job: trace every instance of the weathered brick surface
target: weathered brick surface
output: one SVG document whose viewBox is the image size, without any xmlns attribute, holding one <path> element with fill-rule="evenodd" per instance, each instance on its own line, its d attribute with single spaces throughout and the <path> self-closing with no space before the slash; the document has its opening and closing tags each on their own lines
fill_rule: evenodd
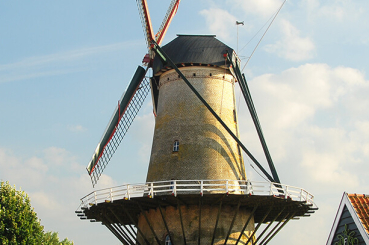
<svg viewBox="0 0 369 245">
<path fill-rule="evenodd" d="M 177 180 L 219 180 L 224 179 L 235 180 L 246 179 L 243 161 L 238 145 L 234 140 L 190 89 L 174 70 L 170 70 L 161 75 L 159 83 L 159 96 L 152 149 L 147 178 L 147 182 L 176 179 Z M 182 72 L 190 82 L 213 109 L 236 135 L 239 135 L 238 131 L 234 91 L 235 79 L 227 69 L 202 66 L 180 67 Z M 201 227 L 199 232 L 199 206 L 181 206 L 182 218 L 187 245 L 198 244 L 199 236 L 202 244 L 210 244 L 214 232 L 219 206 L 201 206 Z M 172 237 L 174 244 L 184 244 L 179 209 L 170 206 L 162 210 Z M 222 206 L 220 217 L 215 233 L 215 244 L 223 244 L 235 213 L 235 208 L 230 206 Z M 152 228 L 163 245 L 165 237 L 168 233 L 159 209 L 151 209 L 145 213 Z M 240 209 L 227 244 L 235 244 L 246 221 L 251 213 L 245 209 Z M 139 227 L 151 244 L 156 244 L 155 237 L 142 212 L 139 217 Z M 254 228 L 253 218 L 242 238 L 242 242 L 250 235 Z M 179 143 L 179 152 L 173 152 L 173 144 L 177 139 Z M 139 243 L 144 244 L 143 238 L 138 234 Z"/>
<path fill-rule="evenodd" d="M 219 221 L 216 229 L 215 228 L 219 207 L 217 206 L 201 206 L 201 227 L 199 221 L 200 215 L 199 210 L 199 206 L 187 206 L 189 207 L 184 206 L 180 206 L 186 241 L 186 244 L 191 245 L 197 245 L 199 236 L 201 244 L 210 244 L 215 230 L 215 237 L 214 244 L 219 245 L 224 243 L 234 217 L 236 213 L 236 207 L 224 206 L 221 209 Z M 184 243 L 179 208 L 170 207 L 162 208 L 163 215 L 165 219 L 172 238 L 173 244 L 178 244 L 183 245 Z M 149 222 L 159 240 L 163 245 L 166 236 L 168 233 L 159 209 L 151 209 L 150 211 L 146 212 Z M 229 237 L 227 244 L 235 244 L 251 212 L 241 208 L 238 213 Z M 139 227 L 150 244 L 156 244 L 155 237 L 150 228 L 143 214 L 139 215 Z M 240 244 L 244 244 L 254 229 L 254 222 L 252 218 L 241 239 Z M 138 234 L 138 240 L 141 244 L 145 244 L 143 238 Z"/>
<path fill-rule="evenodd" d="M 159 83 L 159 98 L 152 150 L 147 177 L 147 182 L 154 181 L 176 179 L 246 179 L 242 156 L 235 141 L 206 108 L 174 70 L 170 70 L 161 75 Z M 235 118 L 234 78 L 226 69 L 202 66 L 180 68 L 186 77 L 207 102 L 237 136 L 238 128 Z M 179 149 L 178 153 L 173 153 L 173 144 L 175 140 L 179 140 Z"/>
</svg>

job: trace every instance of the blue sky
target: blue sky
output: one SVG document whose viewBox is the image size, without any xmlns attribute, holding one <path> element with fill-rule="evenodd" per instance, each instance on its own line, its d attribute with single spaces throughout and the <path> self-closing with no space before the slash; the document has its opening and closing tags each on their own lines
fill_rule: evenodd
<svg viewBox="0 0 369 245">
<path fill-rule="evenodd" d="M 74 213 L 79 204 L 79 199 L 93 190 L 89 177 L 85 169 L 119 99 L 146 51 L 142 28 L 135 1 L 0 1 L 0 180 L 6 180 L 27 192 L 46 230 L 58 231 L 61 238 L 67 237 L 79 244 L 119 244 L 118 240 L 105 228 L 98 224 L 79 220 Z M 246 67 L 245 72 L 268 144 L 282 183 L 303 188 L 315 195 L 315 200 L 320 209 L 310 217 L 290 222 L 271 244 L 325 244 L 343 192 L 369 194 L 369 104 L 368 57 L 369 35 L 368 18 L 369 2 L 362 0 L 297 0 L 287 2 Z M 173 39 L 176 34 L 215 34 L 219 40 L 236 49 L 237 45 L 237 33 L 236 20 L 245 22 L 245 26 L 239 26 L 239 52 L 244 64 L 262 35 L 266 23 L 282 4 L 282 0 L 201 0 L 183 0 L 162 44 Z M 144 183 L 149 159 L 154 121 L 150 99 L 147 99 L 133 125 L 96 188 L 109 187 L 126 183 Z M 243 100 L 240 101 L 239 114 L 241 139 L 260 161 L 265 164 L 260 145 Z M 158 28 L 170 1 L 148 1 L 154 30 Z M 246 172 L 250 180 L 260 180 L 258 174 L 250 167 L 249 160 L 245 157 Z"/>
</svg>

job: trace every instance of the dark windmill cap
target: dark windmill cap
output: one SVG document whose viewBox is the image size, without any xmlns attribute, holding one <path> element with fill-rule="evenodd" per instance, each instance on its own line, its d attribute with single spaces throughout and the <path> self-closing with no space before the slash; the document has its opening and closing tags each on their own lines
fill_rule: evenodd
<svg viewBox="0 0 369 245">
<path fill-rule="evenodd" d="M 176 38 L 164 46 L 162 48 L 174 63 L 179 67 L 183 66 L 200 65 L 207 65 L 216 66 L 227 67 L 230 65 L 226 63 L 226 53 L 232 58 L 233 53 L 233 49 L 223 43 L 214 37 L 216 35 L 177 35 L 177 38 Z M 162 64 L 159 57 L 156 56 L 154 60 L 153 67 L 153 71 L 156 76 L 165 71 L 169 68 Z"/>
</svg>

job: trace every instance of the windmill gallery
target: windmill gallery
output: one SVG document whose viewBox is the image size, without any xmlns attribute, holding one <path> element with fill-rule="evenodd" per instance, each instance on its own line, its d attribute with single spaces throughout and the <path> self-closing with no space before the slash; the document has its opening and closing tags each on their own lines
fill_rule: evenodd
<svg viewBox="0 0 369 245">
<path fill-rule="evenodd" d="M 235 51 L 212 35 L 181 35 L 162 47 L 160 45 L 167 29 L 178 8 L 179 0 L 172 1 L 158 33 L 154 36 L 146 0 L 138 2 L 149 51 L 143 60 L 144 66 L 138 67 L 111 120 L 87 168 L 93 184 L 97 183 L 98 179 L 132 123 L 149 91 L 151 92 L 155 117 L 155 127 L 150 160 L 146 180 L 144 184 L 126 185 L 95 191 L 82 198 L 81 208 L 75 212 L 80 218 L 102 223 L 124 244 L 266 244 L 293 218 L 307 216 L 317 210 L 312 195 L 303 189 L 282 184 L 279 178 L 268 150 L 245 78 L 240 69 L 240 62 Z M 236 84 L 240 86 L 255 126 L 270 169 L 270 175 L 247 149 L 239 138 L 237 115 L 234 88 Z M 269 182 L 254 182 L 247 179 L 243 161 L 242 150 L 248 156 L 267 178 Z M 153 77 L 146 77 L 148 69 L 152 69 Z"/>
</svg>

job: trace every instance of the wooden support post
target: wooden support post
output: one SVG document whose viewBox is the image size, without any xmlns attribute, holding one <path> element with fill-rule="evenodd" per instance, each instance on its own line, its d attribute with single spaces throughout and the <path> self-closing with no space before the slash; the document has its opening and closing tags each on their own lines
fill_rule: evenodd
<svg viewBox="0 0 369 245">
<path fill-rule="evenodd" d="M 261 244 L 262 244 L 267 240 L 269 236 L 273 234 L 273 233 L 278 227 L 282 222 L 282 221 L 286 219 L 289 214 L 288 212 L 281 220 L 281 221 L 278 222 L 273 228 L 265 237 L 260 243 Z"/>
<path fill-rule="evenodd" d="M 123 229 L 120 225 L 116 224 L 111 224 L 118 233 L 119 234 L 127 241 L 127 243 L 131 245 L 131 244 L 134 245 L 135 243 Z"/>
<path fill-rule="evenodd" d="M 184 228 L 182 214 L 180 205 L 179 201 L 180 203 L 180 200 L 176 201 L 178 202 L 177 207 L 179 212 L 181 225 L 182 231 L 182 233 L 184 245 L 186 245 L 186 240 Z"/>
<path fill-rule="evenodd" d="M 201 218 L 202 202 L 202 195 L 199 200 L 199 232 L 198 241 L 198 245 L 200 245 L 201 237 Z"/>
<path fill-rule="evenodd" d="M 258 206 L 259 205 L 256 205 L 250 214 L 249 217 L 246 222 L 242 230 L 238 239 L 237 240 L 236 245 L 240 242 L 240 238 L 241 239 L 244 232 L 248 225 L 251 220 L 251 219 L 253 216 L 253 215 L 255 212 Z"/>
<path fill-rule="evenodd" d="M 115 224 L 114 223 L 108 216 L 109 215 L 105 215 L 105 217 L 107 220 L 109 224 L 117 233 L 118 234 L 128 243 L 126 244 L 134 244 L 130 238 L 124 231 L 121 227 L 120 227 Z"/>
<path fill-rule="evenodd" d="M 124 227 L 124 223 L 121 220 L 119 216 L 117 216 L 112 208 L 108 208 L 110 211 L 118 221 L 121 225 L 123 227 Z M 135 239 L 137 237 L 137 233 L 136 232 L 132 233 L 131 231 L 126 228 L 125 227 L 126 231 L 126 234 L 127 232 L 130 236 L 136 240 L 138 239 Z M 140 245 L 141 245 L 138 241 L 136 242 Z"/>
<path fill-rule="evenodd" d="M 265 214 L 262 219 L 258 224 L 256 228 L 254 230 L 252 234 L 249 238 L 245 244 L 246 245 L 247 245 L 254 236 L 255 235 L 257 231 L 260 227 L 266 218 L 269 214 L 273 207 L 273 205 L 271 205 L 267 212 Z"/>
<path fill-rule="evenodd" d="M 141 230 L 138 226 L 138 225 L 134 220 L 130 214 L 123 205 L 122 207 L 124 211 L 128 217 L 135 226 L 138 232 L 144 239 L 147 245 L 150 245 L 149 241 L 147 239 Z"/>
<path fill-rule="evenodd" d="M 222 204 L 222 201 L 220 201 L 218 212 L 216 221 L 214 229 L 212 238 L 211 245 L 215 244 L 214 243 L 216 231 L 218 224 L 218 223 L 220 216 Z"/>
<path fill-rule="evenodd" d="M 235 214 L 233 218 L 228 232 L 225 240 L 224 245 L 226 245 L 229 237 L 231 233 L 231 231 L 233 227 L 235 221 L 237 217 L 241 203 L 241 200 L 239 200 Z"/>
<path fill-rule="evenodd" d="M 152 226 L 151 225 L 150 221 L 149 221 L 145 212 L 142 207 L 139 203 L 137 203 L 141 211 L 141 212 L 146 220 L 146 221 L 149 226 L 149 227 L 153 234 L 156 240 L 158 245 L 160 245 L 160 241 L 157 236 Z"/>
<path fill-rule="evenodd" d="M 166 221 L 165 218 L 164 214 L 162 210 L 161 205 L 158 205 L 163 221 L 164 224 L 167 231 L 167 233 L 169 236 L 170 240 L 172 244 L 173 245 L 174 245 L 174 242 L 171 235 Z"/>
<path fill-rule="evenodd" d="M 271 220 L 265 229 L 264 229 L 262 233 L 260 233 L 260 234 L 256 240 L 255 243 L 256 245 L 257 243 L 263 235 L 269 228 L 273 223 L 281 214 L 285 209 L 287 207 L 282 207 L 284 208 L 280 210 L 280 211 L 275 217 L 272 221 Z"/>
<path fill-rule="evenodd" d="M 268 244 L 271 239 L 287 224 L 293 217 L 295 215 L 296 211 L 295 212 L 291 214 L 288 218 L 289 219 L 287 219 L 282 223 L 284 224 L 280 226 L 276 231 L 264 244 L 264 245 Z"/>
<path fill-rule="evenodd" d="M 124 245 L 131 245 L 129 244 L 128 244 L 126 240 L 121 236 L 120 235 L 110 224 L 103 224 L 120 240 Z"/>
</svg>

